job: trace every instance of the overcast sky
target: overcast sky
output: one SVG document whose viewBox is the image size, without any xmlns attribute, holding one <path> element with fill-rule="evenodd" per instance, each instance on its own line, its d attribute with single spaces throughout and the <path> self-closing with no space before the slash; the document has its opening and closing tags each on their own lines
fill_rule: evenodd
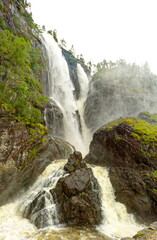
<svg viewBox="0 0 157 240">
<path fill-rule="evenodd" d="M 130 62 L 144 63 L 147 60 L 153 72 L 157 73 L 157 0 L 28 0 L 31 4 L 31 9 L 35 22 L 41 25 L 46 25 L 47 30 L 56 28 L 59 39 L 65 39 L 69 46 L 74 45 L 76 54 L 82 54 L 87 61 L 91 60 L 95 63 L 102 61 L 103 59 L 112 60 L 116 60 L 122 58 Z"/>
</svg>

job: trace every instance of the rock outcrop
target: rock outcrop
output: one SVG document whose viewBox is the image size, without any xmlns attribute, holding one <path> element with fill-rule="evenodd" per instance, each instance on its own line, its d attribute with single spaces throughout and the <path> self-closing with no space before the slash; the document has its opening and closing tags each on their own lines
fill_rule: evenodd
<svg viewBox="0 0 157 240">
<path fill-rule="evenodd" d="M 37 128 L 32 128 L 18 122 L 13 118 L 8 115 L 8 113 L 1 111 L 0 114 L 0 204 L 6 203 L 7 200 L 16 195 L 16 193 L 22 189 L 25 190 L 29 187 L 42 172 L 48 164 L 49 164 L 55 159 L 59 159 L 68 158 L 72 151 L 72 147 L 67 143 L 62 140 L 52 138 L 47 135 L 47 129 L 41 125 L 41 129 Z"/>
<path fill-rule="evenodd" d="M 63 125 L 63 114 L 61 110 L 57 104 L 51 98 L 48 103 L 46 105 L 45 115 L 46 117 L 46 123 L 48 130 L 48 131 L 51 136 L 64 137 L 63 134 L 64 130 Z"/>
<path fill-rule="evenodd" d="M 100 128 L 93 136 L 93 139 L 90 146 L 90 152 L 85 158 L 86 161 L 90 163 L 109 167 L 109 174 L 111 182 L 115 190 L 115 194 L 117 201 L 125 204 L 129 212 L 134 213 L 138 220 L 146 222 L 150 222 L 155 220 L 157 216 L 157 141 L 157 127 L 150 124 L 143 120 L 135 118 L 130 118 L 128 119 L 120 119 Z"/>
<path fill-rule="evenodd" d="M 69 70 L 70 78 L 74 86 L 75 90 L 74 92 L 76 99 L 79 99 L 80 95 L 80 85 L 77 74 L 77 65 L 78 61 L 69 50 L 68 52 L 67 50 L 62 48 L 62 53 L 67 63 Z"/>
<path fill-rule="evenodd" d="M 67 225 L 78 226 L 94 226 L 100 223 L 101 219 L 101 205 L 99 193 L 99 187 L 97 181 L 93 175 L 92 170 L 86 166 L 85 162 L 82 160 L 82 156 L 79 152 L 75 152 L 70 157 L 67 164 L 65 165 L 64 169 L 67 171 L 68 175 L 60 179 L 59 180 L 54 190 L 51 191 L 54 197 L 57 207 L 60 223 L 66 223 Z"/>
</svg>

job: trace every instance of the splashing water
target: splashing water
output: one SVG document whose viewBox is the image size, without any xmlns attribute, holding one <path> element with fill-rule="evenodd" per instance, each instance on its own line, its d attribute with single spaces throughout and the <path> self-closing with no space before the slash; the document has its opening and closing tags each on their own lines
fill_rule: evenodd
<svg viewBox="0 0 157 240">
<path fill-rule="evenodd" d="M 96 167 L 92 167 L 92 168 L 94 175 L 97 179 L 101 189 L 101 196 L 102 206 L 103 216 L 103 220 L 101 225 L 97 227 L 98 230 L 110 236 L 115 237 L 119 239 L 121 237 L 128 237 L 132 236 L 138 231 L 143 228 L 144 228 L 144 225 L 137 224 L 132 214 L 128 214 L 125 205 L 118 202 L 116 202 L 113 188 L 110 181 L 108 171 L 106 168 L 95 166 Z"/>
<path fill-rule="evenodd" d="M 81 121 L 81 125 L 82 137 L 84 144 L 84 145 L 86 148 L 86 153 L 88 153 L 88 147 L 90 142 L 92 138 L 90 130 L 87 127 L 84 120 L 84 103 L 86 99 L 88 91 L 88 89 L 89 81 L 87 76 L 80 64 L 77 64 L 77 73 L 80 85 L 80 97 L 77 102 L 77 105 Z"/>
<path fill-rule="evenodd" d="M 114 239 L 120 239 L 121 237 L 132 236 L 144 226 L 137 224 L 134 219 L 133 215 L 127 213 L 126 209 L 124 205 L 115 201 L 115 198 L 113 189 L 109 179 L 108 172 L 105 168 L 99 167 L 92 167 L 93 172 L 99 183 L 101 190 L 102 207 L 103 215 L 103 220 L 100 226 L 97 227 L 97 229 L 77 228 L 72 228 L 58 225 L 58 219 L 52 198 L 50 202 L 48 197 L 46 202 L 44 208 L 47 212 L 46 217 L 42 220 L 49 222 L 49 226 L 42 229 L 38 229 L 29 221 L 21 216 L 20 212 L 25 213 L 31 209 L 29 207 L 31 202 L 41 190 L 44 190 L 47 194 L 50 189 L 54 188 L 59 178 L 65 174 L 63 167 L 67 160 L 58 160 L 50 164 L 40 176 L 34 184 L 20 199 L 13 203 L 5 205 L 0 208 L 0 240 L 51 240 L 75 240 L 88 240 L 92 239 L 103 240 L 109 240 L 111 236 L 113 240 Z M 32 215 L 31 222 L 35 221 L 35 210 L 40 202 L 40 198 L 39 201 L 34 207 L 34 215 Z M 40 211 L 38 213 L 42 214 Z M 105 236 L 108 235 L 109 237 Z"/>
</svg>

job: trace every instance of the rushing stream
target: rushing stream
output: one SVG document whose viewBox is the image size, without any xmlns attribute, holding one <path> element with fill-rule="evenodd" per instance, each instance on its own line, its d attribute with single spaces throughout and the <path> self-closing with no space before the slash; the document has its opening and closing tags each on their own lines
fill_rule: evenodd
<svg viewBox="0 0 157 240">
<path fill-rule="evenodd" d="M 59 178 L 65 174 L 63 170 L 63 166 L 67 160 L 58 160 L 50 164 L 40 176 L 31 188 L 25 193 L 21 197 L 21 198 L 14 202 L 3 206 L 0 209 L 0 240 L 46 240 L 63 240 L 61 239 L 68 240 L 86 240 L 93 239 L 102 240 L 109 239 L 106 235 L 114 239 L 120 239 L 120 237 L 124 237 L 131 236 L 136 233 L 140 229 L 144 227 L 139 225 L 135 221 L 132 215 L 127 213 L 125 206 L 115 201 L 114 192 L 108 176 L 108 172 L 107 169 L 100 167 L 92 167 L 93 172 L 99 183 L 101 190 L 102 207 L 103 215 L 103 219 L 102 224 L 95 229 L 79 228 L 70 228 L 62 225 L 58 225 L 58 220 L 57 215 L 53 201 L 45 201 L 46 216 L 46 220 L 49 221 L 49 226 L 42 229 L 37 229 L 31 222 L 26 219 L 22 217 L 22 213 L 29 211 L 29 204 L 36 195 L 43 189 L 48 192 L 50 188 L 54 188 L 56 183 Z M 35 221 L 33 214 L 31 221 Z M 45 221 L 45 218 L 42 219 Z"/>
</svg>

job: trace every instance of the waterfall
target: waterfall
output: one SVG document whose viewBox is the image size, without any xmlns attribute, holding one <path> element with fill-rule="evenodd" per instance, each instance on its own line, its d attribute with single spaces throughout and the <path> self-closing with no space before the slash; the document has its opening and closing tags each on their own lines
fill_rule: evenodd
<svg viewBox="0 0 157 240">
<path fill-rule="evenodd" d="M 41 174 L 32 187 L 25 193 L 16 202 L 0 207 L 0 239 L 5 240 L 13 240 L 11 239 L 22 240 L 55 239 L 59 235 L 61 237 L 56 239 L 81 239 L 79 240 L 99 239 L 108 239 L 104 236 L 107 235 L 115 239 L 119 239 L 123 237 L 133 236 L 137 231 L 145 227 L 136 223 L 132 214 L 128 214 L 124 205 L 115 201 L 114 191 L 110 182 L 107 169 L 102 167 L 92 166 L 92 170 L 99 183 L 101 190 L 102 207 L 103 215 L 103 220 L 100 226 L 97 227 L 97 231 L 84 228 L 85 229 L 70 228 L 58 225 L 58 218 L 57 214 L 51 193 L 57 182 L 60 177 L 65 176 L 65 173 L 63 167 L 67 160 L 56 160 L 46 168 L 44 172 Z M 26 218 L 29 213 L 31 215 L 30 222 L 21 216 L 21 212 Z M 37 223 L 43 229 L 37 229 L 32 223 Z"/>
<path fill-rule="evenodd" d="M 109 178 L 108 170 L 107 169 L 103 167 L 95 166 L 96 167 L 92 167 L 92 168 L 94 175 L 97 179 L 101 189 L 101 194 L 103 218 L 102 224 L 96 228 L 100 231 L 112 237 L 118 237 L 116 238 L 132 236 L 140 229 L 144 228 L 144 226 L 137 224 L 135 220 L 133 215 L 127 213 L 127 210 L 124 204 L 117 202 L 116 202 L 113 188 Z"/>
<path fill-rule="evenodd" d="M 70 79 L 69 71 L 67 63 L 65 59 L 62 54 L 61 50 L 58 46 L 56 42 L 54 41 L 53 37 L 47 34 L 44 34 L 44 41 L 47 52 L 48 58 L 48 67 L 49 71 L 48 75 L 49 89 L 49 96 L 53 101 L 59 108 L 63 114 L 64 135 L 63 138 L 72 144 L 80 151 L 84 154 L 87 153 L 86 147 L 83 141 L 82 136 L 80 130 L 80 124 L 78 118 L 78 112 L 82 115 L 82 111 L 79 112 L 77 102 L 74 96 L 74 88 L 73 84 Z M 81 82 L 81 93 L 84 98 L 85 96 L 85 88 L 88 87 L 88 84 L 82 85 L 85 83 Z M 84 72 L 84 77 L 86 76 Z M 83 78 L 80 79 L 83 81 Z M 83 119 L 83 116 L 80 117 Z M 88 80 L 85 78 L 86 81 Z"/>
<path fill-rule="evenodd" d="M 80 97 L 77 101 L 78 111 L 80 116 L 81 122 L 81 129 L 83 141 L 86 147 L 86 150 L 88 147 L 92 137 L 91 134 L 90 130 L 87 127 L 84 118 L 84 104 L 87 96 L 89 84 L 89 81 L 87 76 L 80 64 L 77 64 L 77 73 L 80 85 Z"/>
<path fill-rule="evenodd" d="M 47 167 L 40 177 L 36 182 L 30 189 L 28 194 L 23 198 L 19 207 L 19 211 L 21 212 L 23 216 L 27 218 L 29 217 L 31 222 L 38 226 L 38 227 L 42 228 L 46 226 L 50 226 L 55 225 L 59 223 L 57 215 L 56 206 L 53 200 L 52 192 L 57 182 L 65 173 L 63 169 L 64 163 L 65 165 L 65 160 L 61 161 L 61 160 L 54 162 Z"/>
</svg>

